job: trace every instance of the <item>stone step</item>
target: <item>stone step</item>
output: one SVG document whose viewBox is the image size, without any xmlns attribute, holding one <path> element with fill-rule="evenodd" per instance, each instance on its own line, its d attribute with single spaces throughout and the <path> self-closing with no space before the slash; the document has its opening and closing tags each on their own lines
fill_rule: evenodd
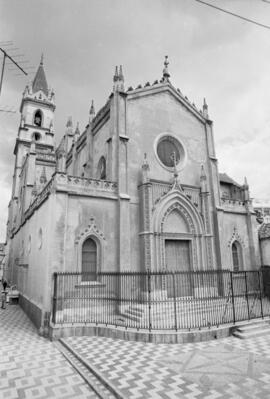
<svg viewBox="0 0 270 399">
<path fill-rule="evenodd" d="M 138 317 L 142 317 L 144 313 L 145 310 L 141 309 L 138 310 L 138 309 L 131 307 L 129 308 L 124 312 Z"/>
<path fill-rule="evenodd" d="M 236 330 L 232 334 L 237 338 L 244 339 L 256 337 L 265 335 L 269 335 L 270 337 L 270 324 L 266 322 L 262 321 L 264 322 L 255 322 L 251 324 L 247 324 L 240 326 L 238 326 Z"/>
<path fill-rule="evenodd" d="M 250 332 L 254 330 L 263 329 L 270 329 L 270 324 L 266 322 L 262 322 L 262 321 L 260 322 L 255 322 L 250 324 L 246 324 L 237 328 L 237 330 L 243 333 L 248 332 Z"/>
<path fill-rule="evenodd" d="M 125 313 L 124 312 L 121 316 L 125 319 L 131 320 L 136 322 L 139 323 L 141 322 L 142 318 L 131 314 Z"/>
</svg>

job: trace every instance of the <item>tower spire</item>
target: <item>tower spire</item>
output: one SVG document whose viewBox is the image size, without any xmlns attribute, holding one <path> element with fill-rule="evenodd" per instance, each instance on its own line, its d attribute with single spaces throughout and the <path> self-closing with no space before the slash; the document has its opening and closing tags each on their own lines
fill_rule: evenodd
<svg viewBox="0 0 270 399">
<path fill-rule="evenodd" d="M 40 64 L 37 71 L 34 79 L 32 85 L 32 92 L 34 93 L 40 90 L 42 90 L 47 97 L 49 93 L 48 86 L 44 69 L 43 65 L 44 57 L 42 52 Z"/>
</svg>

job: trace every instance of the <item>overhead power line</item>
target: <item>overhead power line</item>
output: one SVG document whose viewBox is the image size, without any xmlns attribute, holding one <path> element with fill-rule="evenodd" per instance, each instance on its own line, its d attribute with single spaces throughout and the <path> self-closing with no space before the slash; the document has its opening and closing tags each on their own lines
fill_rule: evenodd
<svg viewBox="0 0 270 399">
<path fill-rule="evenodd" d="M 193 0 L 195 1 L 210 7 L 218 10 L 222 12 L 238 18 L 250 23 L 252 23 L 256 25 L 270 30 L 270 26 L 266 25 L 250 19 L 224 9 L 216 6 L 212 4 L 206 2 L 202 0 Z M 262 0 L 268 3 L 269 3 L 268 1 L 264 0 Z"/>
<path fill-rule="evenodd" d="M 12 56 L 7 53 L 1 46 L 0 49 L 0 50 L 3 54 L 3 58 L 2 69 L 0 79 L 0 95 L 1 93 L 2 86 L 3 80 L 4 72 L 6 64 L 6 60 L 7 58 L 9 63 L 10 62 L 15 65 L 18 69 L 26 75 L 27 75 L 27 73 L 18 63 L 19 61 L 14 59 L 16 56 L 20 58 L 22 55 L 21 54 Z"/>
</svg>

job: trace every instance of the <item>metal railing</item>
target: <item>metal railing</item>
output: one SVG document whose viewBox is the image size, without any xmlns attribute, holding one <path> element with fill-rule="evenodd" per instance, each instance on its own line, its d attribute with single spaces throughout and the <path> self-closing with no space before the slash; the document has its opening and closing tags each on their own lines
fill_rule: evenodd
<svg viewBox="0 0 270 399">
<path fill-rule="evenodd" d="M 122 326 L 128 328 L 155 330 L 186 330 L 213 326 L 245 320 L 270 316 L 270 303 L 264 289 L 266 279 L 268 278 L 263 270 L 232 272 L 227 270 L 217 271 L 209 271 L 183 272 L 128 272 L 116 273 L 105 272 L 94 274 L 85 274 L 73 272 L 67 273 L 53 273 L 53 298 L 52 323 L 57 324 L 92 323 L 106 325 Z"/>
</svg>

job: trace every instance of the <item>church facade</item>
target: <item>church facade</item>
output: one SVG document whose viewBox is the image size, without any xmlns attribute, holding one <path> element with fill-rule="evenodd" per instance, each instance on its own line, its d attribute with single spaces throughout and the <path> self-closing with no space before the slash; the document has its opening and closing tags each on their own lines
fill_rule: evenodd
<svg viewBox="0 0 270 399">
<path fill-rule="evenodd" d="M 257 222 L 250 197 L 247 181 L 241 186 L 225 174 L 219 174 L 213 134 L 213 123 L 208 116 L 208 107 L 205 100 L 201 111 L 171 84 L 166 57 L 161 79 L 135 88 L 125 88 L 122 67 L 116 69 L 113 79 L 113 90 L 107 102 L 96 114 L 92 103 L 89 115 L 89 123 L 81 134 L 78 125 L 75 129 L 70 117 L 67 123 L 65 132 L 58 147 L 54 142 L 54 114 L 55 110 L 54 93 L 48 86 L 42 59 L 33 82 L 24 91 L 20 108 L 21 120 L 14 150 L 15 160 L 12 195 L 10 203 L 7 230 L 7 278 L 18 287 L 21 294 L 21 303 L 38 326 L 48 323 L 52 302 L 52 277 L 54 272 L 82 272 L 82 283 L 96 284 L 95 273 L 102 271 L 110 272 L 179 270 L 184 271 L 213 270 L 250 270 L 259 269 L 261 264 Z"/>
</svg>

